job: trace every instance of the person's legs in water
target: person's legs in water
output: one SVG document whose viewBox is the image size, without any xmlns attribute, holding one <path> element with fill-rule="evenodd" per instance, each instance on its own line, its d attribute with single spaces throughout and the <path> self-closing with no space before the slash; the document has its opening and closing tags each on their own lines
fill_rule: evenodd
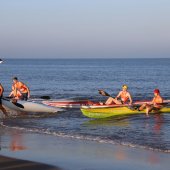
<svg viewBox="0 0 170 170">
<path fill-rule="evenodd" d="M 27 101 L 28 99 L 28 93 L 22 93 L 20 100 L 24 100 Z"/>
<path fill-rule="evenodd" d="M 2 105 L 1 96 L 0 98 L 0 109 L 7 118 L 8 116 L 8 114 L 4 107 Z"/>
</svg>

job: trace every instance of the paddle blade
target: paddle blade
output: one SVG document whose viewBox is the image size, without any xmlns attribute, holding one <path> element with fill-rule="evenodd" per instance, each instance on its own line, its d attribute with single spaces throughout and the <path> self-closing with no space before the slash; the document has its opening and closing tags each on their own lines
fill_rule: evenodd
<svg viewBox="0 0 170 170">
<path fill-rule="evenodd" d="M 44 99 L 48 99 L 46 100 L 50 99 L 50 96 L 42 96 L 39 98 Z"/>
<path fill-rule="evenodd" d="M 15 99 L 11 99 L 10 101 L 15 105 L 18 107 L 23 109 L 25 107 L 21 104 L 16 102 L 18 101 Z"/>
<path fill-rule="evenodd" d="M 97 90 L 99 91 L 99 95 L 100 94 L 103 96 L 109 96 L 110 98 L 110 95 L 106 92 L 103 90 Z"/>
<path fill-rule="evenodd" d="M 18 101 L 15 99 L 10 99 L 2 97 L 4 98 L 1 99 L 8 101 L 12 103 L 16 106 L 23 109 L 25 107 L 21 104 L 16 102 Z"/>
<path fill-rule="evenodd" d="M 23 109 L 24 107 L 22 104 L 18 103 L 17 103 L 11 102 L 18 107 Z"/>
</svg>

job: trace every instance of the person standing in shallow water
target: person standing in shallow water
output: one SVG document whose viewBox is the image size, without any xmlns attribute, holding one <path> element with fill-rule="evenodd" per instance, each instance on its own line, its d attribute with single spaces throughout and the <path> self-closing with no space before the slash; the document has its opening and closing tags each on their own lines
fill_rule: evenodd
<svg viewBox="0 0 170 170">
<path fill-rule="evenodd" d="M 0 84 L 0 109 L 7 118 L 8 116 L 8 115 L 5 109 L 2 105 L 2 100 L 1 100 L 3 96 L 4 89 L 1 83 Z"/>
<path fill-rule="evenodd" d="M 28 100 L 29 97 L 30 99 L 30 91 L 27 85 L 26 85 L 22 82 L 18 81 L 18 79 L 19 78 L 15 77 L 13 79 L 13 86 L 12 84 L 14 91 L 14 96 L 17 96 L 17 92 L 18 90 L 21 94 L 20 100 Z"/>
</svg>

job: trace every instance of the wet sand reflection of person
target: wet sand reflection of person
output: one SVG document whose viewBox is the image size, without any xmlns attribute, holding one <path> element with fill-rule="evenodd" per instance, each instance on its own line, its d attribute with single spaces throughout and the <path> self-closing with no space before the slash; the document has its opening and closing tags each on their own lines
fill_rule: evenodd
<svg viewBox="0 0 170 170">
<path fill-rule="evenodd" d="M 15 132 L 12 132 L 11 138 L 12 136 L 11 142 L 9 147 L 11 151 L 18 151 L 25 150 L 28 148 L 23 145 L 22 134 L 17 132 L 18 131 L 13 131 Z"/>
</svg>

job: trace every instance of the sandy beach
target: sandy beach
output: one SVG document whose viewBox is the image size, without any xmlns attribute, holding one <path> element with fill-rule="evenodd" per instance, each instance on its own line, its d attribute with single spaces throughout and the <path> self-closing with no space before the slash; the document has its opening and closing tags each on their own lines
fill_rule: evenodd
<svg viewBox="0 0 170 170">
<path fill-rule="evenodd" d="M 23 170 L 21 169 L 27 170 L 31 170 L 29 169 L 35 170 L 39 169 L 44 170 L 58 170 L 60 169 L 53 166 L 48 165 L 40 163 L 33 162 L 29 161 L 25 161 L 23 160 L 17 159 L 1 156 L 0 157 L 0 170 Z"/>
<path fill-rule="evenodd" d="M 64 138 L 60 137 L 43 134 L 34 133 L 26 132 L 19 130 L 1 127 L 0 136 L 0 142 L 1 148 L 0 155 L 29 161 L 33 161 L 50 165 L 63 169 L 70 170 L 101 170 L 105 169 L 110 170 L 116 169 L 117 170 L 125 169 L 134 170 L 138 169 L 153 170 L 151 169 L 157 170 L 168 169 L 169 167 L 170 154 L 148 150 L 142 149 L 132 148 L 119 145 L 114 145 L 85 140 L 73 139 L 65 137 Z M 12 168 L 13 164 L 18 166 L 24 167 L 24 170 L 30 166 L 34 167 L 39 166 L 43 166 L 44 169 L 53 168 L 45 165 L 37 164 L 29 162 L 24 162 L 20 160 L 10 159 L 5 158 L 1 157 L 0 167 L 5 170 L 5 168 L 9 169 Z"/>
</svg>

